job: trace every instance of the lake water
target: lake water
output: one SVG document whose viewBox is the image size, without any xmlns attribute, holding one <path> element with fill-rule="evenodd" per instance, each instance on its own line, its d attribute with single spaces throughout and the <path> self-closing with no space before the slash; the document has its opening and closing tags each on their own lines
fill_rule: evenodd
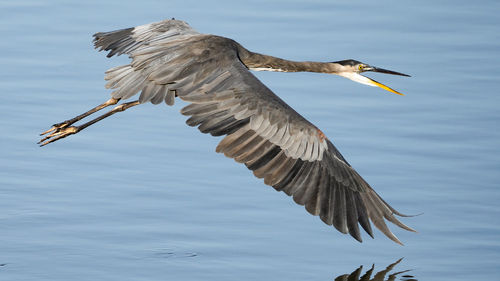
<svg viewBox="0 0 500 281">
<path fill-rule="evenodd" d="M 380 4 L 366 1 L 204 1 L 0 1 L 0 86 L 2 98 L 0 109 L 0 280 L 332 280 L 363 265 L 363 273 L 375 264 L 375 273 L 404 257 L 390 273 L 411 270 L 397 275 L 396 280 L 494 280 L 500 277 L 500 97 L 498 89 L 500 73 L 500 1 L 388 1 Z M 173 17 L 184 20 L 200 31 L 233 38 L 250 50 L 294 60 L 332 61 L 353 58 L 370 64 L 410 74 L 411 78 L 374 74 L 368 75 L 406 94 L 402 97 L 334 76 L 305 73 L 255 73 L 260 79 L 289 104 L 324 131 L 361 175 L 395 208 L 407 214 L 424 214 L 402 220 L 419 232 L 412 233 L 390 227 L 406 246 L 396 245 L 377 231 L 373 240 L 366 235 L 362 244 L 326 225 L 285 196 L 259 181 L 244 167 L 213 151 L 220 138 L 204 135 L 184 124 L 186 118 L 178 113 L 183 103 L 170 107 L 146 104 L 104 120 L 79 134 L 42 148 L 37 147 L 38 134 L 56 123 L 80 113 L 108 99 L 109 92 L 104 89 L 103 71 L 128 61 L 126 57 L 110 59 L 92 49 L 91 34 L 138 25 Z"/>
</svg>

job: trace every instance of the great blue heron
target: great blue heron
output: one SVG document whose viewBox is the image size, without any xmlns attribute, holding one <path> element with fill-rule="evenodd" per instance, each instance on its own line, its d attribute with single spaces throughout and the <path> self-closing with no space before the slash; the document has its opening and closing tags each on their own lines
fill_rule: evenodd
<svg viewBox="0 0 500 281">
<path fill-rule="evenodd" d="M 258 80 L 249 70 L 261 70 L 291 72 L 305 71 L 336 74 L 367 85 L 378 86 L 396 94 L 400 93 L 359 73 L 371 71 L 404 76 L 408 75 L 371 66 L 355 60 L 345 60 L 334 62 L 296 62 L 251 52 L 233 40 L 215 35 L 201 34 L 182 21 L 172 19 L 125 29 L 94 34 L 95 47 L 109 52 L 107 56 L 126 54 L 132 59 L 132 63 L 112 68 L 106 72 L 107 88 L 114 89 L 109 100 L 85 113 L 55 125 L 41 135 L 48 134 L 38 143 L 42 146 L 76 133 L 108 116 L 146 102 L 157 104 L 163 101 L 168 105 L 173 105 L 176 98 L 192 103 L 181 110 L 182 114 L 192 116 L 186 121 L 189 126 L 197 126 L 201 132 L 217 136 L 225 135 L 215 150 L 244 164 L 259 178 L 264 178 L 264 183 L 292 197 L 297 204 L 304 205 L 309 214 L 318 215 L 324 223 L 331 225 L 344 234 L 348 233 L 358 241 L 362 242 L 358 223 L 373 237 L 370 221 L 389 238 L 401 244 L 397 237 L 386 226 L 384 218 L 402 228 L 410 231 L 414 230 L 400 222 L 394 215 L 404 216 L 385 202 L 349 164 L 322 131 L 301 116 Z M 141 92 L 137 100 L 120 104 L 110 111 L 80 126 L 71 126 L 76 122 L 97 111 L 131 97 Z"/>
</svg>

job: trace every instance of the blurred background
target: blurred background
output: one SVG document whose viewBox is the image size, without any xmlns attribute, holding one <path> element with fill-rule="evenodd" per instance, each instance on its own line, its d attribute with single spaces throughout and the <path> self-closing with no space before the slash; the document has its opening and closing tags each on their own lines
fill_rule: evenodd
<svg viewBox="0 0 500 281">
<path fill-rule="evenodd" d="M 386 1 L 382 3 L 355 1 L 332 3 L 325 1 L 91 1 L 0 1 L 0 94 L 0 280 L 333 280 L 336 276 L 351 273 L 361 265 L 382 269 L 404 257 L 394 271 L 406 271 L 419 280 L 491 280 L 500 274 L 500 167 L 499 92 L 500 2 L 491 0 L 478 4 L 468 1 Z M 377 231 L 373 240 L 365 234 L 363 244 L 325 225 L 287 197 L 256 179 L 245 167 L 213 151 L 219 140 L 183 124 L 186 118 L 177 112 L 186 104 L 178 101 L 174 107 L 145 104 L 104 120 L 77 135 L 39 149 L 39 133 L 108 99 L 110 91 L 104 89 L 103 75 L 106 69 L 129 62 L 126 56 L 110 59 L 92 49 L 92 33 L 130 27 L 174 17 L 187 22 L 198 31 L 232 38 L 253 51 L 294 60 L 332 61 L 350 59 L 413 75 L 409 78 L 372 73 L 367 75 L 406 94 L 402 97 L 335 76 L 322 74 L 258 72 L 257 77 L 328 136 L 348 160 L 387 202 L 403 213 L 422 215 L 402 220 L 420 232 L 416 234 L 390 227 L 406 246 L 398 246 Z"/>
</svg>

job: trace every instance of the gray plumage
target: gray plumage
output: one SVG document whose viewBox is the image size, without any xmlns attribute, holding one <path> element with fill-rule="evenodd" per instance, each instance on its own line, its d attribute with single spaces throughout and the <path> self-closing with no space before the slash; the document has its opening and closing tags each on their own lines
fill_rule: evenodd
<svg viewBox="0 0 500 281">
<path fill-rule="evenodd" d="M 215 150 L 243 163 L 268 185 L 291 196 L 296 203 L 304 206 L 309 213 L 319 216 L 324 223 L 334 226 L 338 231 L 349 234 L 361 242 L 361 237 L 358 224 L 373 238 L 370 221 L 387 236 L 397 243 L 401 243 L 385 224 L 385 219 L 407 230 L 414 231 L 400 222 L 394 215 L 401 215 L 385 202 L 349 164 L 323 133 L 284 102 L 256 78 L 248 69 L 283 71 L 309 71 L 331 73 L 339 72 L 349 65 L 336 63 L 295 62 L 255 53 L 249 51 L 233 40 L 218 36 L 198 33 L 186 23 L 178 20 L 167 20 L 159 22 L 110 32 L 101 32 L 94 35 L 95 48 L 109 52 L 107 56 L 126 54 L 132 59 L 130 64 L 113 68 L 106 72 L 107 87 L 113 90 L 112 99 L 123 100 L 139 94 L 138 103 L 150 102 L 156 104 L 163 102 L 172 106 L 175 96 L 191 104 L 182 109 L 181 113 L 189 117 L 186 124 L 198 127 L 201 132 L 224 137 Z"/>
</svg>

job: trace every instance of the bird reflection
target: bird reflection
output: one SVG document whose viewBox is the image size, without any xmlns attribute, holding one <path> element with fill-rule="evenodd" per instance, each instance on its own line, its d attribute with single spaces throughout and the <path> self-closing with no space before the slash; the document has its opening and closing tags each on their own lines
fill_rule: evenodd
<svg viewBox="0 0 500 281">
<path fill-rule="evenodd" d="M 353 272 L 349 274 L 340 275 L 333 280 L 338 281 L 395 281 L 397 277 L 401 278 L 398 280 L 409 281 L 418 281 L 413 275 L 403 274 L 411 270 L 406 270 L 397 272 L 387 275 L 397 264 L 401 262 L 402 258 L 386 267 L 385 269 L 378 272 L 372 277 L 373 272 L 374 274 L 374 265 L 364 274 L 362 275 L 363 266 L 361 266 Z"/>
</svg>

